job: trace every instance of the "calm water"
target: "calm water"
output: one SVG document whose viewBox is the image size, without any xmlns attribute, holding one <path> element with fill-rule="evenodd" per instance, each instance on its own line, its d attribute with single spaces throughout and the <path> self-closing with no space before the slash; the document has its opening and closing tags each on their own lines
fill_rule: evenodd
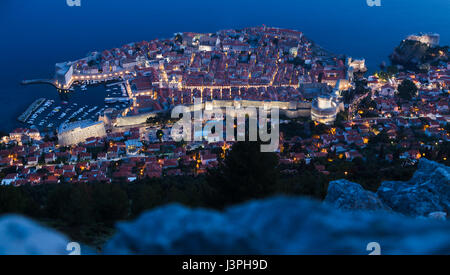
<svg viewBox="0 0 450 275">
<path fill-rule="evenodd" d="M 84 57 L 90 50 L 100 50 L 119 47 L 128 42 L 168 37 L 178 31 L 213 32 L 220 29 L 262 25 L 299 29 L 319 44 L 336 53 L 343 53 L 356 57 L 365 57 L 371 70 L 375 69 L 407 34 L 418 32 L 437 32 L 441 34 L 441 44 L 450 44 L 450 0 L 381 0 L 382 7 L 368 7 L 365 0 L 293 0 L 261 1 L 247 0 L 210 1 L 197 0 L 193 1 L 177 0 L 168 1 L 136 0 L 82 0 L 82 7 L 68 7 L 65 0 L 0 0 L 0 65 L 0 113 L 1 117 L 0 130 L 8 130 L 16 126 L 16 117 L 34 100 L 39 97 L 57 98 L 57 93 L 52 87 L 42 86 L 20 86 L 20 81 L 24 79 L 53 77 L 55 63 Z M 99 100 L 99 95 L 77 96 L 77 100 L 89 102 L 91 96 Z"/>
</svg>

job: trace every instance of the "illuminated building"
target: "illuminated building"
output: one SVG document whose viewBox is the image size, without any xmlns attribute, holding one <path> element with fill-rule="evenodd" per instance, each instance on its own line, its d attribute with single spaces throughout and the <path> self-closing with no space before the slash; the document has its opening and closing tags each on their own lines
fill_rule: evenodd
<svg viewBox="0 0 450 275">
<path fill-rule="evenodd" d="M 334 123 L 336 119 L 337 114 L 339 110 L 339 107 L 335 100 L 329 95 L 321 95 L 313 100 L 311 108 L 311 116 L 312 120 L 321 123 L 329 125 Z"/>
<path fill-rule="evenodd" d="M 95 122 L 88 120 L 80 121 L 71 123 L 63 124 L 59 127 L 58 132 L 58 136 L 59 144 L 63 146 L 75 145 L 79 143 L 84 142 L 89 138 L 94 137 L 106 137 L 106 132 L 105 127 L 103 121 Z"/>
</svg>

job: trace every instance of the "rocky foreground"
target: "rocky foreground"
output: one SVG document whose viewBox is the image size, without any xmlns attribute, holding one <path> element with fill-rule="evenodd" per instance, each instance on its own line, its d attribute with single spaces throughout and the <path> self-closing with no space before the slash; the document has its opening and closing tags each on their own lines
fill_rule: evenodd
<svg viewBox="0 0 450 275">
<path fill-rule="evenodd" d="M 135 221 L 119 224 L 117 232 L 106 245 L 103 253 L 108 254 L 370 254 L 366 249 L 369 243 L 376 242 L 381 245 L 381 254 L 450 254 L 450 223 L 444 219 L 449 210 L 450 182 L 448 167 L 422 159 L 413 178 L 407 182 L 384 182 L 376 194 L 363 190 L 359 185 L 346 181 L 338 181 L 330 183 L 330 189 L 325 203 L 303 199 L 281 197 L 251 202 L 230 208 L 223 212 L 200 209 L 189 209 L 179 205 L 171 205 L 147 212 Z M 5 216 L 0 219 L 0 254 L 68 254 L 66 247 L 69 242 L 65 237 L 58 233 L 40 226 L 26 218 L 15 216 Z M 82 254 L 91 251 L 82 247 Z"/>
<path fill-rule="evenodd" d="M 418 169 L 410 180 L 406 182 L 390 181 L 383 182 L 376 193 L 364 190 L 359 184 L 354 183 L 344 180 L 335 181 L 330 183 L 327 195 L 325 202 L 337 208 L 348 210 L 382 210 L 394 212 L 407 216 L 416 217 L 431 217 L 445 219 L 447 214 L 450 213 L 450 167 L 424 159 L 419 162 Z"/>
</svg>

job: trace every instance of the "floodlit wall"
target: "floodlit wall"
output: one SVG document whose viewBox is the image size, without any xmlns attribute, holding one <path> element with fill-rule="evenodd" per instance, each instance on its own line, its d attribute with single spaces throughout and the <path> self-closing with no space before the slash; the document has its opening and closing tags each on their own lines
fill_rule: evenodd
<svg viewBox="0 0 450 275">
<path fill-rule="evenodd" d="M 58 139 L 60 145 L 65 146 L 73 145 L 84 142 L 89 138 L 94 137 L 105 137 L 106 135 L 105 124 L 101 121 L 97 122 L 87 121 L 83 121 L 79 122 L 71 123 L 67 124 L 63 124 L 58 131 Z"/>
</svg>

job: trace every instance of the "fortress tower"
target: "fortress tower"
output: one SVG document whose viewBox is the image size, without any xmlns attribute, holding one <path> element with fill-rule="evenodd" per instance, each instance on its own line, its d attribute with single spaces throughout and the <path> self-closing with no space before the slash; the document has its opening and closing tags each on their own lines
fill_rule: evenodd
<svg viewBox="0 0 450 275">
<path fill-rule="evenodd" d="M 334 123 L 336 119 L 337 114 L 339 111 L 339 107 L 337 103 L 333 99 L 330 95 L 320 95 L 312 102 L 311 111 L 311 116 L 312 120 L 321 123 L 329 125 Z"/>
</svg>

